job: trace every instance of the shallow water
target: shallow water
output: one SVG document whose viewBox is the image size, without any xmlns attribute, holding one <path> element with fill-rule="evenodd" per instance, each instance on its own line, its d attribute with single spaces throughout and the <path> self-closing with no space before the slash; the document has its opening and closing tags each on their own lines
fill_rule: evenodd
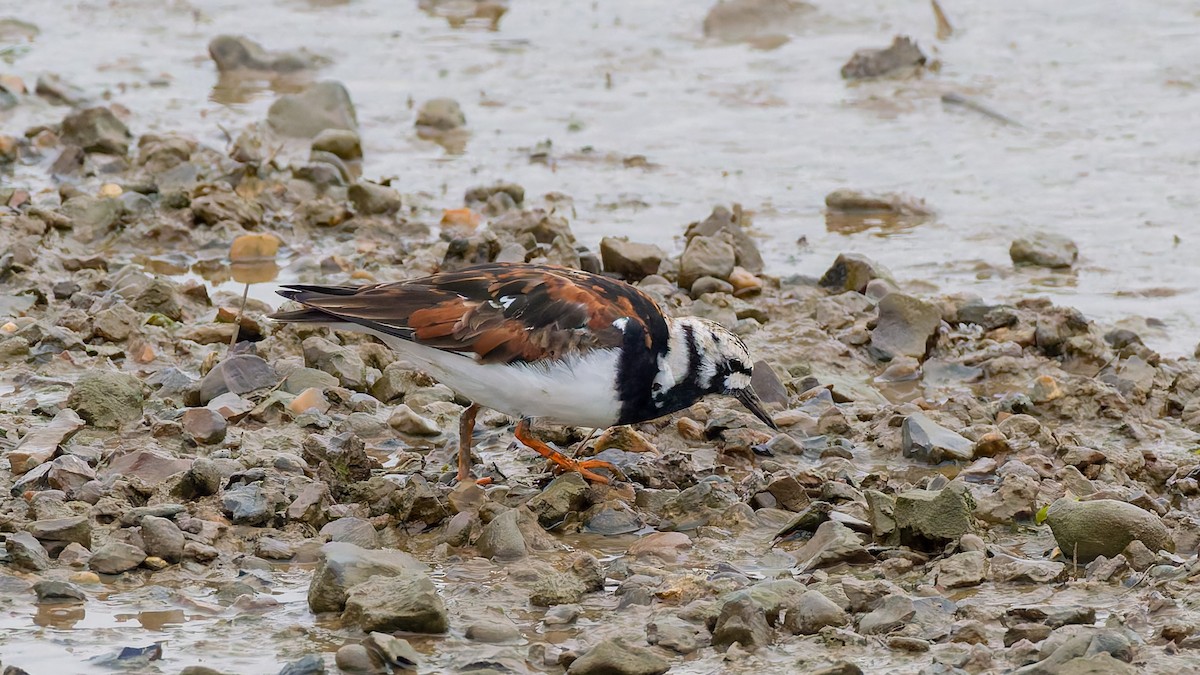
<svg viewBox="0 0 1200 675">
<path fill-rule="evenodd" d="M 1108 0 L 1088 0 L 1050 8 L 1044 2 L 945 2 L 957 34 L 937 42 L 928 5 L 877 1 L 850 8 L 831 3 L 807 19 L 807 28 L 773 51 L 706 40 L 699 29 L 709 3 L 692 1 L 564 3 L 515 1 L 495 32 L 474 24 L 460 29 L 418 10 L 417 2 L 281 0 L 271 2 L 122 0 L 30 0 L 0 5 L 0 14 L 35 22 L 42 32 L 5 70 L 32 82 L 49 72 L 128 109 L 132 132 L 183 132 L 220 148 L 245 125 L 263 119 L 274 94 L 262 89 L 242 103 L 226 104 L 205 45 L 220 33 L 244 34 L 272 49 L 308 48 L 333 60 L 318 76 L 345 82 L 358 109 L 369 178 L 395 176 L 398 188 L 456 208 L 466 187 L 502 179 L 519 182 L 533 198 L 556 191 L 574 198 L 573 230 L 588 246 L 613 233 L 678 249 L 681 225 L 705 217 L 714 204 L 740 203 L 753 217 L 771 275 L 820 274 L 840 251 L 865 252 L 918 290 L 971 291 L 996 300 L 1045 295 L 1111 322 L 1133 314 L 1166 321 L 1167 329 L 1146 335 L 1149 344 L 1169 352 L 1191 352 L 1200 329 L 1200 269 L 1194 263 L 1200 135 L 1195 134 L 1194 112 L 1200 99 L 1200 17 L 1191 1 L 1161 0 L 1152 9 Z M 28 602 L 0 617 L 0 655 L 34 669 L 79 667 L 80 659 L 167 639 L 162 672 L 175 672 L 205 649 L 220 649 L 222 668 L 266 673 L 309 649 L 336 650 L 338 630 L 316 624 L 303 603 L 304 578 L 284 575 L 274 592 L 285 607 L 264 618 L 201 612 L 179 600 L 128 589 L 89 602 L 81 619 L 40 613 Z M 825 220 L 823 197 L 840 186 L 921 197 L 939 214 L 921 225 L 849 227 Z M 897 32 L 912 35 L 942 67 L 920 79 L 845 85 L 837 70 L 856 48 L 885 46 Z M 1013 236 L 1041 230 L 1064 234 L 1079 242 L 1082 259 L 1073 273 L 1012 270 L 1006 251 Z M 472 134 L 460 156 L 415 137 L 411 103 L 444 95 L 462 102 Z M 61 119 L 66 110 L 30 102 L 0 120 L 5 133 Z M 940 101 L 946 92 L 959 92 L 1017 120 L 1019 128 Z M 17 183 L 48 190 L 44 167 L 22 167 Z M 602 546 L 594 536 L 579 539 L 587 549 L 617 554 L 628 545 L 622 537 Z M 533 147 L 551 140 L 551 162 L 530 162 Z M 649 168 L 628 168 L 622 158 L 644 154 Z M 488 583 L 497 568 L 488 563 L 474 583 Z M 744 550 L 734 562 L 748 565 L 755 554 Z M 703 663 L 691 672 L 717 672 Z M 266 300 L 267 284 L 253 292 Z"/>
<path fill-rule="evenodd" d="M 265 90 L 237 105 L 225 105 L 205 45 L 220 33 L 245 34 L 273 49 L 306 47 L 333 60 L 318 76 L 344 81 L 355 102 L 364 136 L 367 177 L 396 176 L 403 192 L 424 192 L 447 207 L 459 206 L 464 188 L 501 178 L 520 182 L 532 197 L 556 191 L 574 198 L 574 231 L 590 246 L 605 234 L 623 234 L 677 248 L 680 225 L 705 217 L 713 204 L 737 202 L 752 212 L 773 274 L 820 274 L 839 251 L 856 250 L 880 260 L 903 282 L 924 282 L 946 291 L 970 290 L 998 300 L 1044 294 L 1111 322 L 1134 314 L 1167 321 L 1168 330 L 1147 335 L 1154 347 L 1188 353 L 1197 341 L 1200 270 L 1194 262 L 1200 136 L 1194 133 L 1194 112 L 1200 96 L 1200 18 L 1187 0 L 1163 0 L 1152 7 L 1094 0 L 1053 8 L 1037 2 L 995 3 L 967 0 L 946 4 L 956 35 L 938 42 L 927 3 L 823 4 L 793 39 L 772 51 L 706 40 L 700 28 L 708 2 L 514 3 L 494 32 L 483 21 L 459 29 L 418 9 L 416 2 L 277 0 L 273 2 L 84 0 L 64 6 L 55 0 L 33 0 L 7 8 L 43 31 L 10 69 L 32 84 L 38 74 L 53 73 L 130 109 L 133 133 L 181 130 L 218 147 L 249 122 L 262 119 L 274 94 Z M 935 220 L 907 228 L 827 228 L 823 196 L 839 186 L 875 191 L 901 191 L 923 199 L 939 213 Z M 885 46 L 896 33 L 910 34 L 942 66 L 922 79 L 846 85 L 837 70 L 856 48 Z M 1082 258 L 1072 274 L 1012 270 L 1006 251 L 1013 236 L 1040 230 L 1062 233 L 1078 241 Z M 463 155 L 454 156 L 414 135 L 412 102 L 447 95 L 462 102 L 472 134 Z M 940 100 L 944 92 L 959 92 L 1021 122 L 1017 128 Z M 63 108 L 20 111 L 13 128 L 62 118 Z M 531 148 L 551 140 L 551 164 L 529 162 Z M 625 168 L 623 156 L 645 155 L 652 168 Z M 20 177 L 40 187 L 41 175 Z"/>
</svg>

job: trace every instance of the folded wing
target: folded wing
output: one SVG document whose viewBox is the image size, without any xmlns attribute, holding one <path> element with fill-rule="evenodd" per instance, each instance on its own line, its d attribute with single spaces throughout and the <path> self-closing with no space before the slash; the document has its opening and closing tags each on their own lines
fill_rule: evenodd
<svg viewBox="0 0 1200 675">
<path fill-rule="evenodd" d="M 289 285 L 280 294 L 303 305 L 304 309 L 274 314 L 273 319 L 294 322 L 350 322 L 369 329 L 447 351 L 471 354 L 484 363 L 506 363 L 560 358 L 591 349 L 621 347 L 627 332 L 640 337 L 649 349 L 652 339 L 665 339 L 667 327 L 652 300 L 628 284 L 576 270 L 538 265 L 492 263 L 408 281 L 353 287 Z"/>
</svg>

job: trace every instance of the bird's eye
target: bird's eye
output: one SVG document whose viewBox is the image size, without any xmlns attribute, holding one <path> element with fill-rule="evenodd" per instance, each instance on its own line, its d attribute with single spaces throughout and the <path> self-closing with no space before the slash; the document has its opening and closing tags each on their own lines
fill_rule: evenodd
<svg viewBox="0 0 1200 675">
<path fill-rule="evenodd" d="M 661 383 L 654 382 L 652 386 L 652 391 L 655 392 L 661 391 L 662 387 Z"/>
</svg>

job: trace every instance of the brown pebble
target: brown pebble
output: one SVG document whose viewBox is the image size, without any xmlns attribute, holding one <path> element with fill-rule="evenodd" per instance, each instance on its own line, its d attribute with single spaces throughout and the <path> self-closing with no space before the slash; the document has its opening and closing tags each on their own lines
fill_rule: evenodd
<svg viewBox="0 0 1200 675">
<path fill-rule="evenodd" d="M 316 387 L 309 387 L 296 396 L 288 405 L 289 410 L 296 415 L 312 410 L 322 414 L 328 411 L 331 405 L 324 395 L 321 389 Z"/>
</svg>

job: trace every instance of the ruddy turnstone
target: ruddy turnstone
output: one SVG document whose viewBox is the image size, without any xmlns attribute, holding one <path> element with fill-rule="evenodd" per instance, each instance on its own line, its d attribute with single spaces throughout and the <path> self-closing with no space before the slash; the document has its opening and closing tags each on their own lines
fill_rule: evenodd
<svg viewBox="0 0 1200 675">
<path fill-rule="evenodd" d="M 643 291 L 618 280 L 573 269 L 543 265 L 491 263 L 405 281 L 354 287 L 287 285 L 277 293 L 304 306 L 300 309 L 275 313 L 272 318 L 281 322 L 317 323 L 373 335 L 428 374 L 473 402 L 461 415 L 457 479 L 469 477 L 470 445 L 477 412 L 482 405 L 519 419 L 514 437 L 560 466 L 600 483 L 608 480 L 589 469 L 604 468 L 619 473 L 608 461 L 571 459 L 530 435 L 531 418 L 540 418 L 571 426 L 599 428 L 649 421 L 682 410 L 709 394 L 732 395 L 770 428 L 777 428 L 751 386 L 752 360 L 743 341 L 719 324 L 696 317 L 669 318 Z"/>
</svg>

